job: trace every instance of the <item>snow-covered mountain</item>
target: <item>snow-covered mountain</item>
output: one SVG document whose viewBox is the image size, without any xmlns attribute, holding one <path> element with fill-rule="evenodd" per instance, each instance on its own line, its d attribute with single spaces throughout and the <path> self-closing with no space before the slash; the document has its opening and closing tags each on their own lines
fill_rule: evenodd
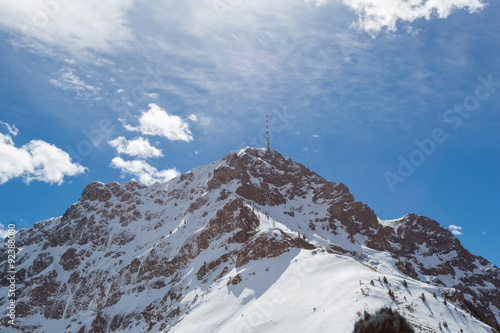
<svg viewBox="0 0 500 333">
<path fill-rule="evenodd" d="M 365 310 L 372 312 L 383 306 L 391 306 L 405 316 L 418 332 L 492 332 L 500 320 L 500 270 L 483 258 L 469 253 L 450 232 L 431 219 L 411 214 L 393 221 L 381 221 L 367 205 L 355 201 L 345 185 L 328 181 L 301 165 L 272 150 L 246 148 L 228 154 L 219 161 L 192 170 L 166 183 L 146 187 L 136 182 L 103 184 L 94 181 L 84 189 L 81 199 L 70 207 L 63 216 L 39 222 L 17 233 L 17 244 L 21 248 L 17 260 L 17 324 L 15 330 L 8 325 L 5 312 L 1 322 L 3 332 L 285 332 L 349 332 Z M 3 278 L 0 293 L 0 307 L 6 309 L 8 282 Z M 6 276 L 6 246 L 0 248 L 2 277 Z"/>
</svg>

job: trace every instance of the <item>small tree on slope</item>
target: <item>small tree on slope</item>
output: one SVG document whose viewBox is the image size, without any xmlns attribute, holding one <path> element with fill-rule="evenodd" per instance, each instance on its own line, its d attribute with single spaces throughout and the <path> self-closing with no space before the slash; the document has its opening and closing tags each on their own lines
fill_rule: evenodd
<svg viewBox="0 0 500 333">
<path fill-rule="evenodd" d="M 358 320 L 355 324 L 353 333 L 415 333 L 415 332 L 411 325 L 407 322 L 405 318 L 396 311 L 394 311 L 390 308 L 382 308 L 372 315 L 366 312 L 365 311 L 364 318 Z"/>
</svg>

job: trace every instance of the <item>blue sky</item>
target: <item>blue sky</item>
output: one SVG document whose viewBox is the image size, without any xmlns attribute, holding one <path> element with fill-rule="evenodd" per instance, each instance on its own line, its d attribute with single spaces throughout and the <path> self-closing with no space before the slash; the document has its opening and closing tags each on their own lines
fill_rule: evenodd
<svg viewBox="0 0 500 333">
<path fill-rule="evenodd" d="M 282 0 L 272 1 L 193 1 L 183 5 L 173 1 L 27 1 L 17 4 L 0 1 L 0 224 L 15 223 L 21 228 L 50 217 L 62 215 L 67 207 L 78 199 L 85 185 L 96 180 L 103 182 L 137 180 L 147 184 L 162 181 L 200 165 L 207 164 L 244 145 L 264 147 L 265 115 L 269 114 L 272 147 L 332 181 L 346 183 L 356 199 L 369 205 L 381 219 L 398 218 L 409 212 L 429 216 L 456 233 L 466 248 L 499 265 L 500 183 L 500 69 L 500 6 L 497 2 L 473 0 L 415 1 L 412 6 L 402 0 L 390 1 L 352 0 L 324 1 Z"/>
</svg>

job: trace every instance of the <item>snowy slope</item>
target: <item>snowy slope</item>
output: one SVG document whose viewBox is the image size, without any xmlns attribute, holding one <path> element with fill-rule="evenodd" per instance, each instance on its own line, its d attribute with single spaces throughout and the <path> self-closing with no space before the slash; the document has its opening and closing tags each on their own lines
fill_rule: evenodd
<svg viewBox="0 0 500 333">
<path fill-rule="evenodd" d="M 105 184 L 94 182 L 85 187 L 81 198 L 60 217 L 40 222 L 18 233 L 17 240 L 22 247 L 17 264 L 20 296 L 17 303 L 18 327 L 15 331 L 30 332 L 279 332 L 349 332 L 363 310 L 374 311 L 384 304 L 397 309 L 421 332 L 438 332 L 438 327 L 446 322 L 450 332 L 491 332 L 489 328 L 469 314 L 486 321 L 500 317 L 499 291 L 500 281 L 498 268 L 465 250 L 451 233 L 432 220 L 411 214 L 393 221 L 380 221 L 368 206 L 355 201 L 344 184 L 328 182 L 313 172 L 274 151 L 247 148 L 227 154 L 222 160 L 192 170 L 166 183 L 146 187 L 135 182 Z M 1 295 L 7 295 L 5 279 L 0 290 Z M 395 294 L 394 300 L 388 296 L 389 287 Z M 5 306 L 7 298 L 0 298 L 0 306 Z M 385 276 L 390 284 L 378 281 Z M 419 299 L 424 292 L 426 303 Z"/>
<path fill-rule="evenodd" d="M 408 289 L 402 286 L 404 277 L 394 269 L 386 266 L 388 262 L 381 258 L 378 272 L 349 257 L 321 252 L 304 250 L 291 252 L 278 258 L 266 259 L 246 265 L 237 270 L 233 270 L 230 275 L 240 274 L 243 280 L 240 284 L 226 286 L 226 279 L 217 282 L 210 293 L 198 304 L 191 307 L 191 311 L 171 332 L 323 332 L 351 332 L 357 318 L 365 311 L 374 311 L 383 306 L 389 306 L 401 312 L 420 332 L 438 332 L 438 324 L 446 322 L 451 332 L 459 332 L 461 328 L 466 332 L 492 332 L 486 325 L 471 318 L 469 314 L 450 303 L 444 307 L 441 298 L 433 299 L 432 292 L 440 293 L 439 289 L 413 280 L 408 281 Z M 387 294 L 389 287 L 395 292 L 396 300 L 392 300 Z M 377 280 L 384 276 L 388 277 L 389 285 Z M 422 293 L 426 294 L 426 303 L 419 298 Z M 371 280 L 375 281 L 372 287 Z"/>
</svg>

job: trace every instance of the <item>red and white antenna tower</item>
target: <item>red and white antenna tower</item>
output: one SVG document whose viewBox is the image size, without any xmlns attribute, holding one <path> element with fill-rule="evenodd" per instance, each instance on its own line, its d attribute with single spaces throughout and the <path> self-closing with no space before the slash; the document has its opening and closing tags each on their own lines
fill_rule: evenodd
<svg viewBox="0 0 500 333">
<path fill-rule="evenodd" d="M 266 135 L 267 133 L 266 140 L 266 151 L 269 151 L 270 149 L 270 144 L 269 133 L 268 120 L 268 116 L 266 113 Z"/>
</svg>

